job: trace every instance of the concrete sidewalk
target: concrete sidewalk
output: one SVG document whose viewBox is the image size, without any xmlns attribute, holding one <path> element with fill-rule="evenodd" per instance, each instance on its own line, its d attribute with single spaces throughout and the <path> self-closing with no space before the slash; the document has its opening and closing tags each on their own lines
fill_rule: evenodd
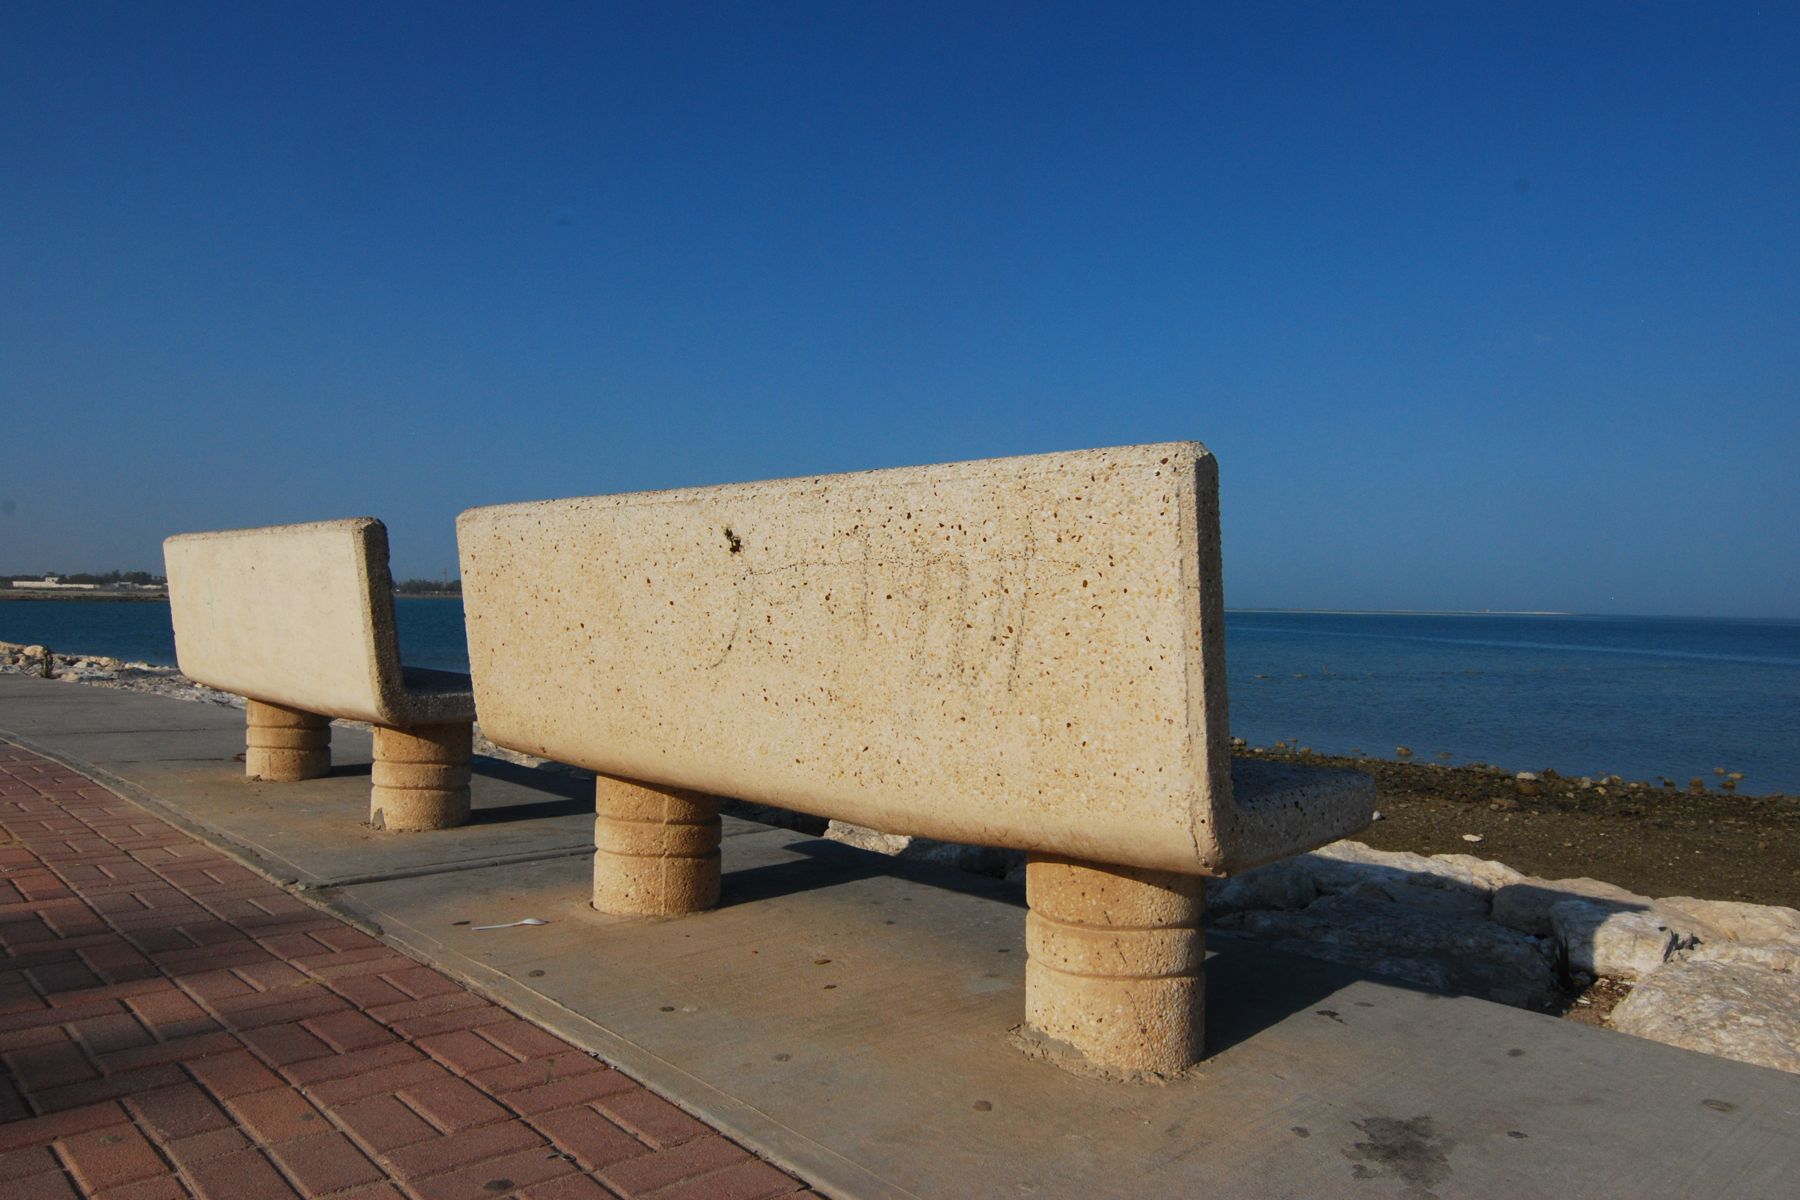
<svg viewBox="0 0 1800 1200">
<path fill-rule="evenodd" d="M 717 911 L 669 922 L 602 917 L 587 906 L 591 806 L 567 778 L 477 761 L 476 821 L 465 829 L 396 837 L 367 830 L 367 737 L 337 730 L 333 776 L 290 786 L 246 783 L 240 762 L 243 715 L 235 710 L 14 677 L 0 677 L 0 732 L 84 769 L 256 868 L 612 1064 L 828 1195 L 901 1196 L 1515 1197 L 1776 1196 L 1800 1176 L 1800 1079 L 1463 997 L 1435 995 L 1217 934 L 1209 938 L 1207 1060 L 1191 1078 L 1163 1087 L 1131 1087 L 1075 1077 L 1019 1054 L 1007 1040 L 1022 1011 L 1022 889 L 960 873 L 889 860 L 783 830 L 727 820 L 724 899 Z M 472 926 L 529 916 L 548 926 L 483 933 Z"/>
<path fill-rule="evenodd" d="M 768 1197 L 796 1194 L 802 1186 L 619 1072 L 309 904 L 62 765 L 0 742 L 0 1192 L 12 1200 L 89 1196 L 137 1200 L 198 1196 L 207 1200 L 439 1198 Z"/>
</svg>

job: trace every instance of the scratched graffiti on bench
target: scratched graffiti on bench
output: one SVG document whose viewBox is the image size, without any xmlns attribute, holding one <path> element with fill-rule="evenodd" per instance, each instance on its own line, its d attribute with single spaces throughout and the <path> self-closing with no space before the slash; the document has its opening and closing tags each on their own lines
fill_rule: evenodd
<svg viewBox="0 0 1800 1200">
<path fill-rule="evenodd" d="M 1048 573 L 1071 574 L 1078 565 L 1039 554 L 1034 530 L 1027 521 L 1013 549 L 995 553 L 980 545 L 923 550 L 904 544 L 876 545 L 876 531 L 860 525 L 846 533 L 855 548 L 843 557 L 765 560 L 736 533 L 735 570 L 728 575 L 730 595 L 721 612 L 709 614 L 719 637 L 718 650 L 704 665 L 713 671 L 744 655 L 786 664 L 816 655 L 822 630 L 854 653 L 896 654 L 905 657 L 918 678 L 966 686 L 1012 688 L 1018 675 L 1029 613 L 1026 598 Z"/>
</svg>

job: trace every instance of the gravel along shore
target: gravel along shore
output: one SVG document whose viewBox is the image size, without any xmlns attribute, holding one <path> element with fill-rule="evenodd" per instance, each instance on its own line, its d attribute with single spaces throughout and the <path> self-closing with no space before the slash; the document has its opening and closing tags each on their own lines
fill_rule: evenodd
<svg viewBox="0 0 1800 1200">
<path fill-rule="evenodd" d="M 1518 775 L 1481 764 L 1458 766 L 1325 756 L 1299 750 L 1242 747 L 1236 752 L 1256 757 L 1362 770 L 1376 778 L 1381 818 L 1356 838 L 1377 849 L 1410 851 L 1424 855 L 1462 853 L 1498 860 L 1528 874 L 1550 879 L 1587 876 L 1651 896 L 1678 895 L 1800 908 L 1800 797 L 1672 787 L 1652 782 L 1566 777 L 1550 770 Z"/>
</svg>

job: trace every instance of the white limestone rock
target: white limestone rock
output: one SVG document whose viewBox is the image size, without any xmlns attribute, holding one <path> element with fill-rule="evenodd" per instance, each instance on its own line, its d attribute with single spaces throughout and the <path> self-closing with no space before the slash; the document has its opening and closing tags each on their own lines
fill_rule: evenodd
<svg viewBox="0 0 1800 1200">
<path fill-rule="evenodd" d="M 1480 886 L 1472 872 L 1460 864 L 1404 851 L 1382 851 L 1352 840 L 1341 840 L 1321 847 L 1305 856 L 1314 863 L 1314 873 L 1322 893 L 1347 890 L 1367 880 L 1373 872 L 1386 872 L 1390 877 L 1405 876 L 1407 881 L 1422 886 L 1476 888 Z"/>
<path fill-rule="evenodd" d="M 1408 852 L 1380 851 L 1354 841 L 1344 840 L 1324 846 L 1304 857 L 1317 892 L 1323 896 L 1346 893 L 1361 889 L 1361 895 L 1384 894 L 1397 903 L 1414 903 L 1422 907 L 1486 912 L 1488 889 L 1466 865 Z"/>
<path fill-rule="evenodd" d="M 1622 910 L 1582 900 L 1569 900 L 1551 906 L 1550 915 L 1554 936 L 1562 944 L 1570 972 L 1626 980 L 1637 980 L 1660 968 L 1684 944 L 1684 940 L 1652 911 Z"/>
<path fill-rule="evenodd" d="M 1377 850 L 1356 841 L 1344 840 L 1219 881 L 1208 884 L 1207 909 L 1214 918 L 1247 911 L 1302 909 L 1322 895 L 1353 895 L 1435 912 L 1466 916 L 1486 916 L 1494 889 L 1528 878 L 1507 865 L 1461 854 L 1425 856 L 1414 853 Z"/>
<path fill-rule="evenodd" d="M 1443 867 L 1466 871 L 1468 876 L 1475 884 L 1486 888 L 1490 893 L 1500 887 L 1524 881 L 1530 877 L 1499 861 L 1482 859 L 1470 854 L 1441 854 L 1432 856 L 1431 861 Z"/>
<path fill-rule="evenodd" d="M 1572 900 L 1586 900 L 1604 905 L 1613 911 L 1649 911 L 1654 901 L 1618 886 L 1585 877 L 1569 879 L 1549 880 L 1527 876 L 1516 882 L 1497 887 L 1493 892 L 1491 914 L 1494 921 L 1511 929 L 1537 936 L 1546 936 L 1552 933 L 1551 909 L 1557 904 Z"/>
<path fill-rule="evenodd" d="M 1442 888 L 1390 877 L 1377 877 L 1363 881 L 1345 892 L 1339 894 L 1397 904 L 1413 909 L 1476 919 L 1486 919 L 1488 915 L 1488 899 L 1478 892 L 1457 888 Z"/>
<path fill-rule="evenodd" d="M 1278 860 L 1222 879 L 1206 880 L 1205 910 L 1209 919 L 1213 920 L 1248 911 L 1301 909 L 1317 899 L 1317 889 L 1311 876 L 1311 855 L 1300 855 Z"/>
<path fill-rule="evenodd" d="M 1273 943 L 1276 948 L 1524 1007 L 1544 1007 L 1557 991 L 1551 944 L 1481 920 L 1416 909 L 1354 895 L 1325 896 L 1300 912 L 1273 911 L 1244 913 L 1229 924 Z"/>
<path fill-rule="evenodd" d="M 906 835 L 888 833 L 843 821 L 830 820 L 824 835 L 827 839 L 896 858 L 910 849 L 916 839 Z"/>
<path fill-rule="evenodd" d="M 1703 961 L 1755 966 L 1781 973 L 1800 975 L 1800 944 L 1788 942 L 1754 941 L 1714 941 L 1702 943 L 1682 955 L 1689 961 L 1699 962 Z M 1800 1003 L 1800 995 L 1796 995 L 1796 1003 Z M 1795 988 L 1800 993 L 1800 981 Z"/>
<path fill-rule="evenodd" d="M 1685 924 L 1705 942 L 1729 941 L 1783 943 L 1800 949 L 1800 912 L 1792 908 L 1676 896 L 1656 900 L 1656 908 L 1678 925 Z"/>
<path fill-rule="evenodd" d="M 1617 1030 L 1683 1048 L 1800 1074 L 1800 991 L 1794 975 L 1747 964 L 1710 961 L 1671 962 L 1643 979 L 1611 1014 L 1610 1025 Z"/>
</svg>

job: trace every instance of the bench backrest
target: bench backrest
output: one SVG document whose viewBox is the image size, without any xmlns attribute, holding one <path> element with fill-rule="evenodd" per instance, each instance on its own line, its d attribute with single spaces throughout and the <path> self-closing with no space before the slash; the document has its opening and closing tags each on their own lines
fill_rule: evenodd
<svg viewBox="0 0 1800 1200">
<path fill-rule="evenodd" d="M 378 519 L 356 519 L 179 535 L 164 540 L 164 554 L 179 668 L 190 678 L 213 687 L 266 702 L 322 714 L 383 724 L 397 724 L 404 688 L 397 647 L 386 529 Z"/>
<path fill-rule="evenodd" d="M 1199 443 L 1175 443 L 768 482 L 476 508 L 459 517 L 458 535 L 474 690 L 485 734 L 499 744 L 617 776 L 738 797 L 893 831 L 1193 873 L 1220 871 L 1341 837 L 1344 818 L 1322 827 L 1293 804 L 1266 830 L 1234 807 L 1228 737 L 1216 463 Z"/>
</svg>

